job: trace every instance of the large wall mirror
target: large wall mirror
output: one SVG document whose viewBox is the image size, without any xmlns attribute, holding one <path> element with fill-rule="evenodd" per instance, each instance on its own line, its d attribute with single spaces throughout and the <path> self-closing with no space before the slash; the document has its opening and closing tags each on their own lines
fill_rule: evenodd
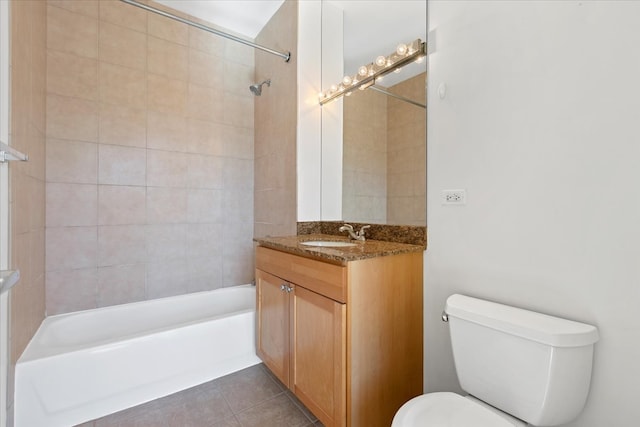
<svg viewBox="0 0 640 427">
<path fill-rule="evenodd" d="M 341 197 L 337 203 L 341 211 L 341 220 L 381 224 L 426 225 L 426 59 L 386 75 L 366 90 L 356 90 L 351 95 L 332 102 L 342 106 L 332 106 L 328 102 L 323 108 L 323 149 L 342 139 L 341 161 L 335 156 L 323 157 L 322 171 L 324 183 L 327 175 L 341 174 L 341 180 L 334 180 L 341 189 L 323 189 L 322 206 L 331 205 L 330 198 Z M 338 85 L 344 76 L 356 75 L 360 66 L 375 62 L 377 57 L 395 52 L 399 43 L 408 44 L 416 39 L 427 40 L 426 2 L 422 0 L 323 0 L 323 31 L 322 36 L 323 90 L 327 90 L 333 78 Z M 337 124 L 338 130 L 327 130 L 325 121 Z M 343 58 L 331 58 L 338 51 Z M 340 19 L 343 26 L 340 32 Z"/>
</svg>

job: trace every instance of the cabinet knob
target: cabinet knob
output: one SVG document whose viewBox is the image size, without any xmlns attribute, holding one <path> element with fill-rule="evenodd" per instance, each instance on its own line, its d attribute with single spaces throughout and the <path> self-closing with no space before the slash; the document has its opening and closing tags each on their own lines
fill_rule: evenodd
<svg viewBox="0 0 640 427">
<path fill-rule="evenodd" d="M 285 291 L 287 288 L 286 284 L 284 283 L 282 283 L 280 289 L 283 291 Z"/>
</svg>

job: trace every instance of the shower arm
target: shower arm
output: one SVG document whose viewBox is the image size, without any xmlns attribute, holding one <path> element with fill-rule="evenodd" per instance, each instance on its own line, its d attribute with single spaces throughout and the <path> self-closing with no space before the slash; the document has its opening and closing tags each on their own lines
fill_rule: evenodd
<svg viewBox="0 0 640 427">
<path fill-rule="evenodd" d="M 138 2 L 134 0 L 119 0 L 130 5 L 135 6 L 140 8 L 194 27 L 237 42 L 266 52 L 283 58 L 288 63 L 291 57 L 291 52 L 280 52 L 252 42 L 213 28 L 182 18 L 172 14 Z"/>
</svg>

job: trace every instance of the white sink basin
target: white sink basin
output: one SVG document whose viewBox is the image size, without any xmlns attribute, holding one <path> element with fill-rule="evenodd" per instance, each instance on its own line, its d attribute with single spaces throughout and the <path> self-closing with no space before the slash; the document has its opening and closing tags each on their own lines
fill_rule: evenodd
<svg viewBox="0 0 640 427">
<path fill-rule="evenodd" d="M 307 241 L 305 242 L 301 242 L 300 244 L 308 246 L 319 247 L 352 247 L 357 245 L 358 244 L 342 241 Z"/>
</svg>

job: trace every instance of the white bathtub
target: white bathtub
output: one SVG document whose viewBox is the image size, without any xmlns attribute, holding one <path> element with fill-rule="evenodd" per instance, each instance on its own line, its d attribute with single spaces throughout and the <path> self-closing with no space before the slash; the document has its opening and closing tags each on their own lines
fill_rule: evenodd
<svg viewBox="0 0 640 427">
<path fill-rule="evenodd" d="M 259 363 L 254 344 L 255 316 L 255 289 L 251 284 L 204 292 L 47 317 L 16 364 L 15 379 L 15 427 L 42 427 L 71 426 L 97 418 L 191 387 Z"/>
</svg>

